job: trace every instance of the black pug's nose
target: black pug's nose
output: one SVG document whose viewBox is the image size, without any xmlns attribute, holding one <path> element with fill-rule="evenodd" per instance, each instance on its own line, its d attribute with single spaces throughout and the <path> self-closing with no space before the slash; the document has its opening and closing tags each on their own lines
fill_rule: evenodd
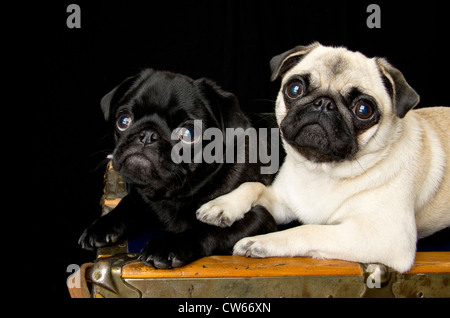
<svg viewBox="0 0 450 318">
<path fill-rule="evenodd" d="M 152 144 L 159 139 L 158 133 L 152 130 L 144 130 L 140 132 L 139 137 L 139 141 L 145 146 L 151 145 Z"/>
<path fill-rule="evenodd" d="M 326 97 L 320 97 L 313 102 L 313 104 L 317 109 L 319 111 L 332 112 L 337 110 L 337 107 L 333 99 Z"/>
</svg>

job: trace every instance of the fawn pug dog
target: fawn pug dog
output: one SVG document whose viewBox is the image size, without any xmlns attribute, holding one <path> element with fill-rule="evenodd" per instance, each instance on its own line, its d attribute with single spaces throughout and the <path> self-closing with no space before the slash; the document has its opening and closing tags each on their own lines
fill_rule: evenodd
<svg viewBox="0 0 450 318">
<path fill-rule="evenodd" d="M 416 240 L 450 226 L 450 108 L 440 107 L 412 110 L 419 103 L 419 96 L 408 84 L 401 72 L 382 58 L 368 58 L 360 53 L 341 48 L 328 47 L 315 43 L 308 46 L 299 46 L 271 59 L 272 81 L 281 76 L 282 81 L 276 104 L 276 115 L 287 156 L 273 184 L 267 187 L 260 183 L 245 183 L 235 190 L 204 205 L 197 212 L 198 219 L 206 223 L 227 226 L 240 219 L 254 206 L 262 205 L 271 212 L 278 224 L 297 220 L 305 224 L 288 230 L 242 239 L 234 246 L 234 254 L 262 258 L 267 257 L 306 256 L 337 259 L 366 263 L 382 263 L 400 272 L 409 271 L 415 260 Z"/>
</svg>

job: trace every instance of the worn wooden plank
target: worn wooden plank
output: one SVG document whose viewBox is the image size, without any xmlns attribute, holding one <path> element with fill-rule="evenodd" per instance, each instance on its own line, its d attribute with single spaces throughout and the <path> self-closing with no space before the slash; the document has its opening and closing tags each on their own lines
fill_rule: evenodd
<svg viewBox="0 0 450 318">
<path fill-rule="evenodd" d="M 210 256 L 198 260 L 192 263 L 182 267 L 168 270 L 162 269 L 155 269 L 140 262 L 129 264 L 123 267 L 122 272 L 122 278 L 201 278 L 214 277 L 218 278 L 225 277 L 275 277 L 298 276 L 346 275 L 362 275 L 361 266 L 357 263 L 335 260 L 331 260 L 315 259 L 307 257 L 254 259 L 236 256 Z M 431 273 L 437 273 L 450 272 L 450 252 L 418 252 L 414 266 L 407 274 Z"/>
<path fill-rule="evenodd" d="M 362 271 L 359 264 L 355 263 L 335 260 L 325 260 L 299 257 L 297 258 L 278 258 L 256 259 L 248 258 L 237 256 L 210 256 L 196 261 L 183 267 L 167 270 L 163 269 L 155 269 L 140 262 L 129 264 L 123 267 L 122 272 L 122 277 L 126 278 L 202 278 L 213 277 L 217 278 L 234 277 L 270 277 L 303 276 L 338 275 L 362 275 Z"/>
<path fill-rule="evenodd" d="M 450 252 L 417 252 L 416 255 L 415 263 L 411 270 L 406 273 L 408 274 L 433 273 L 450 273 Z"/>
</svg>

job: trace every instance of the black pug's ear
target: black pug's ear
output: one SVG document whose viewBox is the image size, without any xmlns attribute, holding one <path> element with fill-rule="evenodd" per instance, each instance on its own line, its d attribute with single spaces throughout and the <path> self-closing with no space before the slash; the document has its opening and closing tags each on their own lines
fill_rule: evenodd
<svg viewBox="0 0 450 318">
<path fill-rule="evenodd" d="M 108 121 L 111 119 L 110 116 L 115 114 L 113 110 L 116 105 L 120 100 L 127 92 L 131 87 L 136 80 L 137 76 L 127 78 L 120 84 L 102 98 L 100 104 L 101 104 L 101 108 L 104 114 L 105 120 Z"/>
<path fill-rule="evenodd" d="M 298 46 L 279 55 L 275 56 L 271 59 L 270 64 L 272 74 L 271 77 L 271 81 L 275 81 L 279 76 L 281 77 L 290 69 L 294 66 L 298 64 L 305 56 L 320 45 L 318 42 L 312 44 L 307 46 Z"/>
<path fill-rule="evenodd" d="M 202 78 L 194 81 L 194 84 L 205 99 L 205 104 L 208 106 L 212 113 L 219 123 L 221 130 L 225 132 L 225 128 L 233 128 L 242 127 L 244 130 L 251 126 L 249 121 L 241 109 L 238 102 L 237 97 L 233 94 L 224 90 L 214 82 L 204 78 Z"/>
<path fill-rule="evenodd" d="M 409 111 L 415 107 L 420 101 L 420 97 L 413 88 L 411 88 L 400 71 L 394 67 L 383 58 L 376 58 L 376 62 L 379 68 L 382 78 L 384 84 L 386 88 L 392 99 L 394 112 L 399 118 L 403 118 L 407 113 Z"/>
</svg>

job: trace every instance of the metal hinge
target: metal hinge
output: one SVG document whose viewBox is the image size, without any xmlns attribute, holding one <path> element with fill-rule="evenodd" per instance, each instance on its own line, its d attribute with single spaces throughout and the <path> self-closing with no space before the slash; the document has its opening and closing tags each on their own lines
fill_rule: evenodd
<svg viewBox="0 0 450 318">
<path fill-rule="evenodd" d="M 423 298 L 450 297 L 450 272 L 430 273 L 402 274 L 380 264 L 370 264 L 368 265 L 362 265 L 366 287 L 361 297 L 368 298 Z"/>
<path fill-rule="evenodd" d="M 395 297 L 392 291 L 392 285 L 395 277 L 395 273 L 385 266 L 380 264 L 361 264 L 362 270 L 363 270 L 364 280 L 366 286 L 363 293 L 360 297 L 367 298 L 390 298 Z"/>
<path fill-rule="evenodd" d="M 121 274 L 123 266 L 136 261 L 138 254 L 120 254 L 113 257 L 107 257 L 98 259 L 94 264 L 90 272 L 90 279 L 93 285 L 93 297 L 98 298 L 115 298 L 119 297 L 134 298 L 141 298 L 141 292 L 124 281 Z"/>
</svg>

